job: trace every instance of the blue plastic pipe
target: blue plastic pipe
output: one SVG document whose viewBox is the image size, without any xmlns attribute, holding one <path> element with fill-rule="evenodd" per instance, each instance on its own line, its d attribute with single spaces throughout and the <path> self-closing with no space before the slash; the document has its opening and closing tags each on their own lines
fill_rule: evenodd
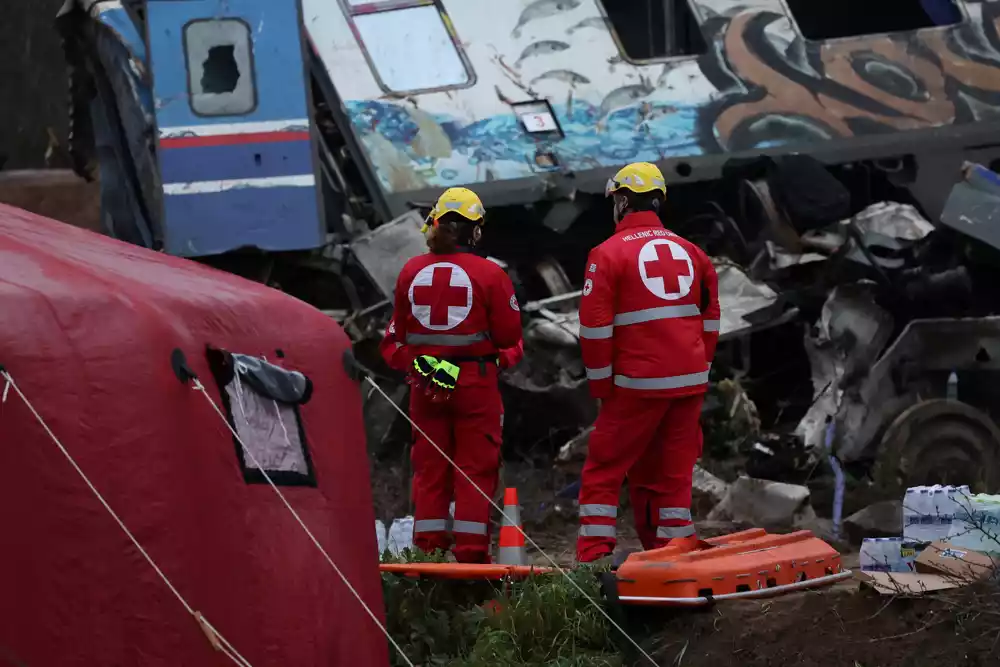
<svg viewBox="0 0 1000 667">
<path fill-rule="evenodd" d="M 828 460 L 830 465 L 834 472 L 835 478 L 835 488 L 833 510 L 833 531 L 834 537 L 839 539 L 840 535 L 845 482 L 845 478 L 842 467 L 839 461 L 833 453 L 833 445 L 835 434 L 835 423 L 831 418 L 827 425 L 825 443 L 828 454 Z"/>
</svg>

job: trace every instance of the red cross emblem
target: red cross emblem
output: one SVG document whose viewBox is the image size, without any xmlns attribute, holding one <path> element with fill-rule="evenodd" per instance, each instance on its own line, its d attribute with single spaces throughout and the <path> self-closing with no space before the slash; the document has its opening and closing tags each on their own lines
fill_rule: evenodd
<svg viewBox="0 0 1000 667">
<path fill-rule="evenodd" d="M 662 299 L 673 300 L 684 297 L 690 292 L 693 281 L 693 264 L 687 252 L 681 245 L 667 239 L 658 239 L 646 243 L 639 253 L 640 274 L 647 289 Z"/>
<path fill-rule="evenodd" d="M 459 266 L 449 263 L 439 263 L 425 267 L 417 273 L 411 285 L 409 295 L 414 315 L 425 327 L 436 330 L 451 329 L 464 321 L 471 309 L 471 281 L 467 273 Z"/>
</svg>

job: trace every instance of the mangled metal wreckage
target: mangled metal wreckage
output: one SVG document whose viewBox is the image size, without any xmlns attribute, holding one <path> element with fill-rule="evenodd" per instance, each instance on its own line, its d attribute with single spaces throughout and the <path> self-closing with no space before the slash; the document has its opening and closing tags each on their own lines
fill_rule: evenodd
<svg viewBox="0 0 1000 667">
<path fill-rule="evenodd" d="M 525 304 L 527 363 L 508 376 L 512 442 L 559 441 L 593 418 L 576 349 L 576 296 L 587 251 L 611 231 L 603 184 L 625 162 L 656 161 L 670 183 L 668 223 L 717 257 L 725 316 L 715 374 L 741 378 L 770 431 L 790 422 L 788 441 L 819 448 L 832 420 L 845 461 L 873 460 L 885 437 L 912 442 L 913 424 L 936 423 L 918 430 L 940 461 L 902 451 L 885 474 L 906 477 L 996 455 L 997 439 L 985 405 L 988 386 L 973 377 L 993 359 L 992 319 L 968 319 L 994 313 L 988 260 L 964 257 L 965 241 L 922 220 L 939 218 L 963 160 L 991 164 L 1000 157 L 1000 3 L 965 0 L 892 0 L 890 10 L 872 14 L 857 0 L 819 3 L 802 0 L 366 0 L 67 0 L 58 20 L 71 76 L 71 150 L 80 174 L 101 181 L 102 215 L 108 235 L 203 261 L 280 287 L 338 316 L 356 339 L 363 359 L 385 326 L 397 267 L 424 247 L 417 231 L 422 206 L 448 185 L 468 185 L 481 194 L 490 212 L 485 251 L 507 266 Z M 954 370 L 963 402 L 920 403 L 943 395 Z M 961 231 L 982 248 L 992 242 L 967 227 Z"/>
</svg>

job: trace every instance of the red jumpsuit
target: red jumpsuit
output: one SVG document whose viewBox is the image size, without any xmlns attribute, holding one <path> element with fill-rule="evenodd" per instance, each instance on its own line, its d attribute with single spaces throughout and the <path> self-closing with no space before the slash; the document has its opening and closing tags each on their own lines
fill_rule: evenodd
<svg viewBox="0 0 1000 667">
<path fill-rule="evenodd" d="M 665 546 L 670 539 L 695 535 L 690 512 L 693 467 L 702 449 L 700 413 L 718 337 L 720 312 L 716 270 L 701 248 L 665 229 L 652 211 L 627 214 L 611 238 L 592 250 L 588 258 L 580 312 L 582 353 L 592 396 L 603 400 L 582 474 L 578 562 L 590 562 L 614 552 L 619 493 L 627 476 L 637 531 L 645 550 Z"/>
<path fill-rule="evenodd" d="M 498 480 L 503 420 L 503 408 L 497 381 L 499 366 L 515 365 L 523 355 L 522 331 L 519 307 L 509 278 L 497 264 L 469 253 L 445 255 L 426 254 L 407 261 L 396 283 L 394 314 L 381 345 L 381 353 L 391 367 L 411 373 L 414 359 L 423 354 L 447 360 L 460 366 L 459 381 L 448 402 L 432 403 L 423 391 L 415 389 L 410 394 L 410 418 L 492 499 Z M 489 501 L 447 462 L 416 428 L 412 453 L 415 546 L 425 551 L 448 550 L 452 538 L 447 531 L 449 504 L 455 499 L 452 552 L 458 562 L 489 562 Z"/>
</svg>

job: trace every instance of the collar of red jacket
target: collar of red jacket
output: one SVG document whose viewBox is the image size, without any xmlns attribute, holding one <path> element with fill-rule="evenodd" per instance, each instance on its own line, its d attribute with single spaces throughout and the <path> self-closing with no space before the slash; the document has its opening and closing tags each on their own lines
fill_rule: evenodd
<svg viewBox="0 0 1000 667">
<path fill-rule="evenodd" d="M 616 231 L 638 228 L 651 227 L 664 227 L 657 214 L 651 211 L 640 211 L 628 213 L 617 226 Z"/>
<path fill-rule="evenodd" d="M 450 253 L 442 254 L 442 256 L 454 255 L 463 254 L 477 254 L 476 249 L 472 246 L 457 245 L 454 252 Z M 430 254 L 435 254 L 433 253 L 427 253 Z"/>
</svg>

